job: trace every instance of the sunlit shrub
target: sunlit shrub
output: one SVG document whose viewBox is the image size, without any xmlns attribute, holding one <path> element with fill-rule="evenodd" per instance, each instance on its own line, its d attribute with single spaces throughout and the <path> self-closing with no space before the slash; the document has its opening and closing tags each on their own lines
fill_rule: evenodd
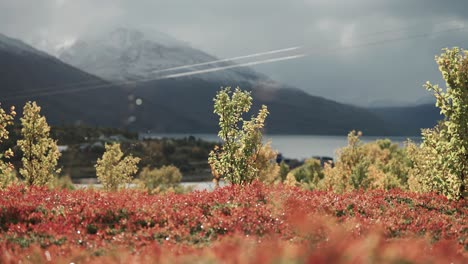
<svg viewBox="0 0 468 264">
<path fill-rule="evenodd" d="M 44 186 L 49 184 L 60 171 L 57 167 L 59 157 L 61 155 L 57 146 L 57 142 L 50 138 L 50 127 L 47 122 L 45 117 L 40 114 L 41 108 L 34 102 L 27 102 L 24 107 L 23 112 L 23 116 L 21 119 L 21 133 L 22 139 L 17 141 L 17 143 L 23 154 L 22 161 L 22 167 L 19 171 L 29 185 L 35 185 Z"/>
<path fill-rule="evenodd" d="M 364 144 L 359 140 L 363 133 L 353 131 L 348 134 L 348 145 L 338 151 L 338 158 L 334 167 L 329 166 L 325 166 L 324 172 L 325 176 L 322 181 L 318 184 L 321 189 L 330 190 L 341 192 L 362 189 L 378 189 L 407 188 L 408 174 L 411 163 L 407 157 L 406 150 L 386 139 Z"/>
<path fill-rule="evenodd" d="M 12 165 L 5 165 L 8 166 L 12 166 L 8 168 L 13 168 L 11 170 L 5 173 L 1 174 L 0 175 L 0 189 L 3 189 L 14 184 L 16 184 L 20 182 L 20 181 L 17 176 L 16 171 L 14 170 Z M 10 169 L 6 169 L 8 170 Z"/>
<path fill-rule="evenodd" d="M 216 184 L 222 178 L 233 184 L 243 184 L 250 183 L 255 179 L 257 179 L 264 168 L 265 163 L 261 161 L 259 154 L 262 148 L 262 132 L 268 111 L 266 106 L 262 106 L 257 116 L 248 121 L 243 119 L 242 115 L 250 110 L 252 103 L 252 98 L 250 92 L 242 91 L 237 87 L 233 93 L 229 87 L 219 91 L 214 99 L 214 113 L 219 115 L 219 122 L 220 130 L 218 135 L 223 141 L 223 145 L 219 147 L 217 146 L 210 153 L 208 161 Z"/>
<path fill-rule="evenodd" d="M 281 161 L 280 165 L 279 163 L 280 168 L 279 173 L 281 181 L 284 182 L 286 180 L 287 176 L 290 171 L 290 168 L 288 164 L 287 164 L 283 161 Z"/>
<path fill-rule="evenodd" d="M 7 149 L 4 153 L 0 153 L 0 190 L 8 186 L 17 181 L 15 171 L 13 166 L 10 162 L 6 161 L 14 155 L 11 149 Z M 8 114 L 0 105 L 0 145 L 9 138 L 9 132 L 7 127 L 13 125 L 13 121 L 16 114 L 14 107 L 11 107 Z"/>
<path fill-rule="evenodd" d="M 436 104 L 444 118 L 435 128 L 422 130 L 423 142 L 419 147 L 413 144 L 409 144 L 410 157 L 413 162 L 413 167 L 411 171 L 411 189 L 419 192 L 435 191 L 444 195 L 451 199 L 457 199 L 468 196 L 467 186 L 468 182 L 468 52 L 455 48 L 446 50 L 442 55 L 435 58 L 447 86 L 445 90 L 436 85 L 426 82 L 426 89 L 433 92 L 436 99 Z"/>
<path fill-rule="evenodd" d="M 139 179 L 141 183 L 146 190 L 151 193 L 157 193 L 167 191 L 176 191 L 182 179 L 182 175 L 179 169 L 172 165 L 167 166 L 163 166 L 160 168 L 152 169 L 148 167 L 143 168 L 139 175 Z"/>
<path fill-rule="evenodd" d="M 290 171 L 289 174 L 292 174 L 288 177 L 293 177 L 301 186 L 307 189 L 317 189 L 319 183 L 324 177 L 323 168 L 322 168 L 319 160 L 315 159 L 307 159 L 304 164 Z"/>
<path fill-rule="evenodd" d="M 95 165 L 98 181 L 102 183 L 104 189 L 114 191 L 118 190 L 120 186 L 124 184 L 128 184 L 132 182 L 132 178 L 138 170 L 137 164 L 138 164 L 141 158 L 130 156 L 123 158 L 124 154 L 122 152 L 120 148 L 120 144 L 115 143 L 113 144 L 105 144 L 105 151 L 102 157 L 97 160 L 97 164 Z"/>
<path fill-rule="evenodd" d="M 259 172 L 258 179 L 266 184 L 270 184 L 282 182 L 280 171 L 280 166 L 276 162 L 277 152 L 271 148 L 270 143 L 267 143 L 262 146 L 259 151 L 256 157 L 256 162 Z"/>
<path fill-rule="evenodd" d="M 68 175 L 64 175 L 66 176 L 57 176 L 49 183 L 49 187 L 53 189 L 62 189 L 75 190 L 75 187 L 70 176 Z"/>
</svg>

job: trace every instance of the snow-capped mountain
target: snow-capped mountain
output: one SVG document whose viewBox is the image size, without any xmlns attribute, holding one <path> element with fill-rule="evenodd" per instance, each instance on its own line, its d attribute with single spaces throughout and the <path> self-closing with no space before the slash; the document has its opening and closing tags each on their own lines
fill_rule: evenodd
<svg viewBox="0 0 468 264">
<path fill-rule="evenodd" d="M 265 130 L 267 133 L 344 135 L 351 130 L 361 129 L 366 135 L 411 135 L 419 132 L 419 128 L 428 124 L 419 121 L 428 120 L 430 113 L 423 107 L 400 109 L 366 109 L 339 103 L 319 97 L 313 96 L 297 89 L 292 89 L 273 82 L 264 81 L 254 72 L 246 68 L 217 72 L 206 75 L 198 75 L 190 79 L 164 79 L 141 83 L 131 89 L 108 82 L 82 71 L 19 41 L 1 35 L 0 43 L 0 102 L 5 106 L 15 105 L 19 109 L 26 101 L 35 100 L 44 108 L 44 113 L 52 124 L 66 124 L 83 123 L 100 126 L 123 127 L 137 131 L 149 131 L 163 133 L 215 133 L 218 128 L 218 117 L 213 114 L 212 101 L 220 85 L 225 85 L 227 78 L 222 82 L 206 79 L 228 77 L 237 78 L 228 85 L 239 85 L 244 89 L 251 90 L 254 101 L 253 112 L 263 104 L 267 105 L 270 113 Z M 107 64 L 100 65 L 109 69 L 108 73 L 115 73 L 112 61 L 129 63 L 117 67 L 126 74 L 140 68 L 134 66 L 145 61 L 150 64 L 146 70 L 154 66 L 164 67 L 177 66 L 183 63 L 198 62 L 215 59 L 213 57 L 189 47 L 183 43 L 166 43 L 172 39 L 158 42 L 148 39 L 139 33 L 130 34 L 126 31 L 105 42 L 103 38 L 99 54 L 88 53 L 86 60 L 73 53 L 75 59 L 81 59 L 86 62 L 93 58 L 96 64 L 107 58 Z M 76 53 L 100 47 L 93 42 L 82 41 L 73 45 Z M 133 45 L 142 48 L 135 53 L 140 52 L 155 60 L 154 62 L 142 55 L 137 56 L 130 50 Z M 125 51 L 136 56 L 113 55 L 112 50 Z M 184 57 L 177 57 L 174 50 L 180 50 L 192 56 Z M 142 99 L 143 104 L 136 104 L 135 98 Z M 250 82 L 240 84 L 243 79 Z M 88 67 L 93 67 L 92 63 L 87 63 Z M 150 47 L 157 49 L 153 53 Z M 67 53 L 72 57 L 71 49 Z M 158 48 L 164 52 L 158 53 Z M 174 54 L 165 52 L 171 50 Z M 439 115 L 432 119 L 437 120 Z"/>
<path fill-rule="evenodd" d="M 225 62 L 214 64 L 198 66 L 175 70 L 164 71 L 171 68 L 219 60 L 217 58 L 195 48 L 164 33 L 158 32 L 144 32 L 122 27 L 104 33 L 81 37 L 72 45 L 61 50 L 58 57 L 63 61 L 88 72 L 99 76 L 105 79 L 115 81 L 137 80 L 151 78 L 155 78 L 166 75 L 194 70 L 201 70 L 217 66 L 225 66 L 233 64 Z M 231 81 L 240 82 L 266 80 L 267 78 L 247 68 L 238 68 L 206 74 L 197 75 L 197 78 L 213 81 Z"/>
</svg>

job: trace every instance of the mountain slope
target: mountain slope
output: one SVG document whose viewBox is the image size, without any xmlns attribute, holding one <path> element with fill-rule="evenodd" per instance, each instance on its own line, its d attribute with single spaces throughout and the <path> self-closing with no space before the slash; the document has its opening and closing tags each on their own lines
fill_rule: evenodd
<svg viewBox="0 0 468 264">
<path fill-rule="evenodd" d="M 267 123 L 267 133 L 324 134 L 346 134 L 353 129 L 363 130 L 366 134 L 383 135 L 399 134 L 396 129 L 389 127 L 377 116 L 364 109 L 334 102 L 320 97 L 315 97 L 296 89 L 287 88 L 248 68 L 236 68 L 228 70 L 180 78 L 153 81 L 132 84 L 130 88 L 136 97 L 143 99 L 144 104 L 131 108 L 135 121 L 131 125 L 135 130 L 159 132 L 214 133 L 217 129 L 217 118 L 212 112 L 213 98 L 220 86 L 239 86 L 243 89 L 252 90 L 257 109 L 263 103 L 268 105 L 271 113 Z M 148 35 L 137 30 L 119 28 L 93 37 L 84 37 L 68 48 L 62 50 L 60 58 L 76 67 L 112 81 L 154 79 L 168 73 L 174 73 L 211 68 L 217 66 L 234 65 L 231 61 L 180 69 L 173 71 L 163 71 L 168 68 L 219 60 L 217 58 L 193 48 L 182 42 L 163 35 Z"/>
<path fill-rule="evenodd" d="M 19 111 L 27 100 L 36 100 L 41 107 L 48 120 L 51 124 L 65 123 L 70 124 L 82 122 L 95 125 L 110 126 L 120 126 L 125 124 L 126 116 L 126 92 L 121 88 L 75 68 L 64 63 L 17 40 L 0 35 L 0 101 L 3 106 L 15 105 Z M 74 93 L 54 94 L 56 92 L 70 91 L 90 84 L 95 85 L 109 85 L 106 89 L 82 91 Z M 78 83 L 82 85 L 69 85 Z"/>
<path fill-rule="evenodd" d="M 239 86 L 243 89 L 251 90 L 255 104 L 251 114 L 257 111 L 261 104 L 265 104 L 269 107 L 270 115 L 267 120 L 266 133 L 287 134 L 320 134 L 345 135 L 351 130 L 361 130 L 367 135 L 407 135 L 408 130 L 402 129 L 405 124 L 385 121 L 402 119 L 403 114 L 392 116 L 389 110 L 369 110 L 340 103 L 310 95 L 300 90 L 287 87 L 271 81 L 249 69 L 223 71 L 223 75 L 217 73 L 189 77 L 143 82 L 124 87 L 110 83 L 58 60 L 25 44 L 20 41 L 0 36 L 0 100 L 3 106 L 15 105 L 20 109 L 27 100 L 37 100 L 51 124 L 70 124 L 82 122 L 93 125 L 129 128 L 139 132 L 180 133 L 216 133 L 218 129 L 218 117 L 213 114 L 213 99 L 220 86 Z M 190 56 L 186 58 L 181 55 L 184 61 L 197 61 Z M 118 52 L 107 54 L 111 57 L 122 55 Z M 103 86 L 99 89 L 88 89 L 90 86 Z M 128 80 L 133 77 L 124 74 L 124 79 Z M 110 71 L 114 70 L 111 65 L 105 65 Z M 90 53 L 90 57 L 101 55 Z M 79 48 L 75 46 L 76 52 L 80 53 Z M 206 59 L 214 59 L 207 54 Z"/>
<path fill-rule="evenodd" d="M 399 132 L 387 125 L 381 119 L 364 109 L 334 102 L 323 98 L 311 96 L 304 92 L 296 89 L 277 88 L 253 86 L 248 83 L 239 83 L 242 89 L 251 90 L 254 100 L 252 111 L 247 117 L 257 112 L 261 104 L 267 105 L 270 113 L 267 119 L 266 133 L 275 134 L 317 134 L 346 135 L 351 129 L 361 130 L 368 135 L 395 135 Z M 219 89 L 219 84 L 199 79 L 193 79 L 189 81 L 181 79 L 155 81 L 136 87 L 133 92 L 137 98 L 142 98 L 142 104 L 135 107 L 132 115 L 136 116 L 136 121 L 132 124 L 133 128 L 140 131 L 192 133 L 216 133 L 218 129 L 218 117 L 213 114 L 213 99 Z M 157 112 L 161 107 L 165 108 L 171 115 Z M 185 121 L 172 118 L 173 114 L 185 117 Z"/>
<path fill-rule="evenodd" d="M 369 110 L 392 126 L 399 128 L 399 129 L 403 135 L 419 135 L 421 128 L 431 128 L 433 127 L 438 123 L 436 122 L 444 117 L 440 115 L 440 111 L 433 103 L 428 104 L 423 104 L 415 106 L 397 107 L 392 107 L 372 108 Z"/>
<path fill-rule="evenodd" d="M 51 56 L 30 46 L 19 40 L 12 38 L 11 38 L 0 33 L 0 51 L 1 51 L 18 54 L 18 55 L 31 53 L 41 57 L 47 58 L 51 58 Z"/>
</svg>

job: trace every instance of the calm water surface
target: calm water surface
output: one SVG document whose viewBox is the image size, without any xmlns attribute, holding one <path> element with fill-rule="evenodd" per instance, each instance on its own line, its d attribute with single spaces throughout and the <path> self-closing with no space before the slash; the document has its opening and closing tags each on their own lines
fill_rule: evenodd
<svg viewBox="0 0 468 264">
<path fill-rule="evenodd" d="M 347 136 L 333 136 L 311 135 L 264 135 L 264 142 L 271 142 L 271 146 L 285 157 L 289 158 L 304 159 L 314 156 L 328 156 L 336 158 L 336 150 L 347 145 Z M 220 140 L 217 135 L 213 134 L 140 134 L 141 138 L 147 137 L 156 138 L 182 138 L 192 136 L 205 140 L 218 142 Z M 409 139 L 415 142 L 421 142 L 421 137 L 372 137 L 362 137 L 362 142 L 367 142 L 374 141 L 378 139 L 387 138 L 398 144 L 402 145 Z"/>
</svg>

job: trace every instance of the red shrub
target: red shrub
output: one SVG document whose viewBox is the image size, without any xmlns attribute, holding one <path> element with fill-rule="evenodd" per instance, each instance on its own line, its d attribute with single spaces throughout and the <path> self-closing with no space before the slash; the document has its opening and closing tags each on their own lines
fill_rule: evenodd
<svg viewBox="0 0 468 264">
<path fill-rule="evenodd" d="M 468 201 L 455 202 L 434 194 L 420 194 L 398 191 L 378 191 L 346 193 L 341 195 L 330 192 L 314 192 L 283 186 L 268 186 L 255 182 L 247 186 L 229 186 L 210 192 L 195 192 L 188 194 L 148 195 L 142 192 L 129 190 L 113 193 L 88 190 L 69 191 L 65 190 L 53 191 L 42 188 L 15 186 L 0 192 L 0 248 L 3 253 L 0 262 L 8 262 L 20 259 L 26 260 L 26 254 L 36 254 L 40 260 L 47 261 L 47 255 L 69 262 L 76 258 L 91 260 L 110 260 L 116 256 L 142 262 L 149 257 L 169 261 L 189 256 L 230 262 L 284 260 L 291 259 L 321 263 L 355 261 L 387 262 L 400 259 L 417 262 L 424 262 L 444 257 L 456 260 L 466 257 L 468 249 L 468 227 L 465 219 L 468 211 Z M 104 254 L 107 258 L 95 257 Z"/>
</svg>

